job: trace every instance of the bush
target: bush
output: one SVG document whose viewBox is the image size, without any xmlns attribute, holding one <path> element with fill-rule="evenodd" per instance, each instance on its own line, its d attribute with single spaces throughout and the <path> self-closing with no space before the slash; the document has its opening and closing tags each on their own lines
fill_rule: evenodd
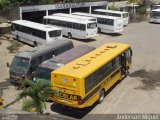
<svg viewBox="0 0 160 120">
<path fill-rule="evenodd" d="M 0 10 L 7 9 L 11 6 L 11 4 L 10 0 L 0 0 Z"/>
<path fill-rule="evenodd" d="M 146 15 L 147 13 L 146 7 L 142 7 L 138 9 L 137 12 L 138 15 Z"/>
<path fill-rule="evenodd" d="M 108 7 L 109 10 L 113 10 L 117 11 L 119 9 L 115 7 L 114 2 L 112 5 Z"/>
</svg>

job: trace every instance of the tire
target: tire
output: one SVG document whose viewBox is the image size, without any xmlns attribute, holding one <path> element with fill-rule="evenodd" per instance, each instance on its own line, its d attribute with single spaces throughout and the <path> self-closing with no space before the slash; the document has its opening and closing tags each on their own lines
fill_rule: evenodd
<svg viewBox="0 0 160 120">
<path fill-rule="evenodd" d="M 98 33 L 101 33 L 101 29 L 99 27 L 98 29 Z"/>
<path fill-rule="evenodd" d="M 38 45 L 36 41 L 33 42 L 34 47 L 38 46 Z"/>
<path fill-rule="evenodd" d="M 103 90 L 101 90 L 99 96 L 98 102 L 99 104 L 103 102 L 105 95 L 105 91 Z"/>
<path fill-rule="evenodd" d="M 16 37 L 17 41 L 20 41 L 20 39 L 18 35 Z"/>
<path fill-rule="evenodd" d="M 69 31 L 68 36 L 68 38 L 71 39 L 72 37 L 72 35 Z"/>
</svg>

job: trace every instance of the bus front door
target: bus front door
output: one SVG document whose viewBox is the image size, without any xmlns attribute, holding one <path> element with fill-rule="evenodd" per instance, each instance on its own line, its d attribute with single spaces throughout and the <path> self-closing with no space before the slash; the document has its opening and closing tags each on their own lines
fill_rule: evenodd
<svg viewBox="0 0 160 120">
<path fill-rule="evenodd" d="M 121 58 L 121 72 L 124 77 L 126 77 L 127 73 L 128 74 L 127 61 L 127 54 L 125 53 L 123 53 L 120 58 Z"/>
</svg>

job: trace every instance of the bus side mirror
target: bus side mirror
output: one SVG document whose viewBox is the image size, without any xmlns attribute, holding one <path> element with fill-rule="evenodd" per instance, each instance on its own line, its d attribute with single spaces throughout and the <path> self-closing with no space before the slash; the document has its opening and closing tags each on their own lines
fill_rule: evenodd
<svg viewBox="0 0 160 120">
<path fill-rule="evenodd" d="M 6 63 L 7 67 L 11 67 L 10 66 L 9 62 Z"/>
<path fill-rule="evenodd" d="M 131 49 L 130 50 L 131 57 L 133 54 L 133 53 Z"/>
</svg>

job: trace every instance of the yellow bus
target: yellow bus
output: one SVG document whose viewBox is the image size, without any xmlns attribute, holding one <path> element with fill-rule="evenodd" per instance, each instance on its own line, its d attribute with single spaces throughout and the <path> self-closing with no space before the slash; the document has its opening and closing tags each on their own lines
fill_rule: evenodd
<svg viewBox="0 0 160 120">
<path fill-rule="evenodd" d="M 0 110 L 3 109 L 3 100 L 2 96 L 3 92 L 2 94 L 2 89 L 0 87 Z"/>
<path fill-rule="evenodd" d="M 51 73 L 51 83 L 52 89 L 58 93 L 58 95 L 52 96 L 52 100 L 57 103 L 67 106 L 75 108 L 83 108 L 91 106 L 97 101 L 99 103 L 103 102 L 104 96 L 105 96 L 105 92 L 111 88 L 118 80 L 121 80 L 128 75 L 132 60 L 132 51 L 130 45 L 121 43 L 107 43 L 85 55 L 67 64 L 56 70 Z"/>
</svg>

